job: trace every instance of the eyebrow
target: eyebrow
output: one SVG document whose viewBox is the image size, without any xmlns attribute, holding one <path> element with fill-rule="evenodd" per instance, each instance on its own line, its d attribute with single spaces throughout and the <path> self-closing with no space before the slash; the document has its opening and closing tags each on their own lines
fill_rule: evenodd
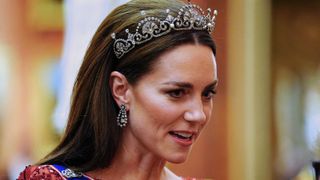
<svg viewBox="0 0 320 180">
<path fill-rule="evenodd" d="M 191 83 L 185 82 L 184 82 L 171 81 L 167 82 L 161 84 L 167 85 L 171 85 L 178 86 L 178 87 L 190 89 L 194 87 L 193 86 Z M 218 83 L 218 80 L 214 80 L 214 81 L 205 87 L 205 89 L 209 89 L 212 88 L 212 89 L 216 87 Z"/>
<path fill-rule="evenodd" d="M 215 89 L 216 88 L 218 84 L 218 80 L 214 80 L 212 83 L 207 86 L 206 85 L 206 89 Z"/>
</svg>

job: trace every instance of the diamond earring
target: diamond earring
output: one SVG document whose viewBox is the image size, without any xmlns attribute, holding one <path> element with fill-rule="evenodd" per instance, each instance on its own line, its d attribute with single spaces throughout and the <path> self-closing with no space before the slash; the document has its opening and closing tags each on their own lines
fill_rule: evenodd
<svg viewBox="0 0 320 180">
<path fill-rule="evenodd" d="M 122 127 L 121 128 L 126 126 L 126 125 L 128 121 L 126 110 L 126 106 L 123 104 L 120 105 L 120 110 L 117 117 L 117 122 L 118 126 Z"/>
</svg>

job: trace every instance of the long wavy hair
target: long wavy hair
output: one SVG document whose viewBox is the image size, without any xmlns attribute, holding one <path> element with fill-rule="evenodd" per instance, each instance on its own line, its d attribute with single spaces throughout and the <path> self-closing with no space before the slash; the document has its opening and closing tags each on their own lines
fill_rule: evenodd
<svg viewBox="0 0 320 180">
<path fill-rule="evenodd" d="M 84 172 L 100 168 L 105 168 L 111 165 L 113 159 L 121 143 L 122 130 L 117 124 L 116 118 L 119 108 L 113 98 L 109 84 L 110 75 L 112 71 L 118 71 L 123 74 L 131 85 L 134 85 L 140 78 L 148 73 L 152 73 L 153 65 L 158 57 L 166 51 L 183 44 L 199 44 L 207 46 L 211 48 L 214 54 L 216 53 L 215 44 L 207 31 L 176 31 L 152 40 L 144 44 L 138 45 L 130 52 L 118 60 L 113 51 L 113 40 L 110 35 L 115 31 L 118 37 L 126 37 L 124 33 L 125 29 L 135 30 L 137 23 L 143 18 L 140 13 L 143 9 L 148 15 L 157 17 L 161 19 L 165 19 L 167 15 L 164 10 L 169 8 L 171 12 L 177 14 L 179 10 L 185 3 L 177 0 L 133 0 L 112 11 L 104 20 L 97 30 L 87 50 L 75 82 L 73 90 L 71 107 L 68 119 L 68 123 L 63 138 L 56 148 L 37 164 L 59 164 L 67 166 L 76 170 Z"/>
</svg>

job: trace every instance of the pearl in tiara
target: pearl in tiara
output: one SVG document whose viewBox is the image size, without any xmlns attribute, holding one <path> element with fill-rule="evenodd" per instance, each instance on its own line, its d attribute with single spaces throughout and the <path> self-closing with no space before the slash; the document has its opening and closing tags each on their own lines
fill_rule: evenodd
<svg viewBox="0 0 320 180">
<path fill-rule="evenodd" d="M 127 37 L 126 39 L 116 38 L 116 34 L 112 33 L 111 37 L 114 39 L 113 48 L 115 54 L 118 59 L 122 57 L 127 53 L 134 49 L 136 45 L 142 44 L 154 38 L 160 37 L 169 33 L 174 30 L 178 31 L 185 30 L 206 30 L 209 34 L 214 30 L 215 26 L 215 21 L 217 14 L 217 10 L 213 10 L 213 15 L 210 7 L 207 11 L 207 15 L 198 5 L 193 4 L 189 1 L 186 5 L 182 6 L 179 11 L 177 16 L 172 16 L 170 13 L 170 9 L 166 9 L 165 12 L 167 15 L 166 19 L 160 19 L 156 17 L 146 17 L 138 23 L 136 28 L 135 33 L 130 33 L 129 29 L 126 29 Z M 141 10 L 141 16 L 146 16 L 146 12 Z"/>
</svg>

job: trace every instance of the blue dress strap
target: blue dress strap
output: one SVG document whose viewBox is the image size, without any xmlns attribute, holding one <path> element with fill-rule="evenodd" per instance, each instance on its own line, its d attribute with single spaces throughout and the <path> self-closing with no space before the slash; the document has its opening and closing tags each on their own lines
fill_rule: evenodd
<svg viewBox="0 0 320 180">
<path fill-rule="evenodd" d="M 53 166 L 56 169 L 68 180 L 91 180 L 88 177 L 83 174 L 84 173 L 74 171 L 64 166 L 55 164 L 51 166 Z"/>
</svg>

